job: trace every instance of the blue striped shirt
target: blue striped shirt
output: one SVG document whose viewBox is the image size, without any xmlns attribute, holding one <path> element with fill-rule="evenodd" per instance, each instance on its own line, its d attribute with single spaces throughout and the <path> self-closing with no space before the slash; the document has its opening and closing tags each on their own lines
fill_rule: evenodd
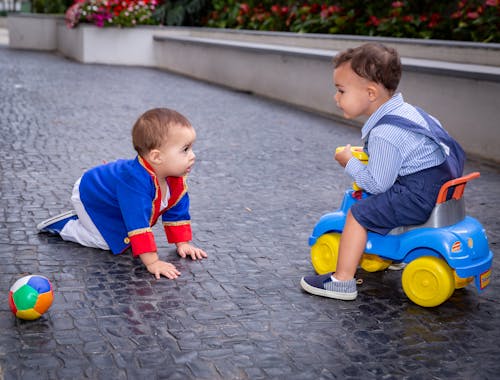
<svg viewBox="0 0 500 380">
<path fill-rule="evenodd" d="M 386 114 L 401 116 L 415 122 L 427 129 L 430 129 L 425 120 L 413 106 L 405 102 L 401 94 L 397 93 L 373 113 L 366 122 L 361 130 L 363 142 L 368 138 L 368 146 L 369 158 L 368 165 L 364 165 L 356 158 L 351 158 L 345 168 L 346 173 L 362 188 L 369 193 L 376 194 L 388 190 L 395 182 L 398 176 L 404 176 L 432 167 L 437 166 L 444 162 L 445 156 L 441 148 L 429 138 L 419 133 L 414 132 L 389 124 L 382 124 L 374 128 L 378 120 Z"/>
</svg>

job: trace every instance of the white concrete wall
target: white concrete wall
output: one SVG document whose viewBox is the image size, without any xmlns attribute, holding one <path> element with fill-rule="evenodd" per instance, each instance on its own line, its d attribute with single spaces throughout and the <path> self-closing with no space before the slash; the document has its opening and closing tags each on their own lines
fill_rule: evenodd
<svg viewBox="0 0 500 380">
<path fill-rule="evenodd" d="M 57 24 L 56 35 L 57 47 L 57 51 L 63 55 L 79 62 L 84 62 L 84 48 L 83 33 L 81 33 L 79 29 L 68 29 L 65 23 L 61 22 Z"/>
<path fill-rule="evenodd" d="M 500 66 L 500 44 L 480 44 L 472 42 L 449 41 L 433 40 L 379 37 L 370 37 L 343 35 L 305 34 L 282 32 L 272 32 L 207 28 L 166 28 L 170 35 L 248 42 L 258 42 L 276 45 L 340 51 L 357 45 L 368 40 L 381 42 L 397 49 L 402 57 L 424 59 L 470 64 Z"/>
<path fill-rule="evenodd" d="M 58 20 L 62 20 L 64 16 L 59 16 L 39 14 L 9 14 L 7 18 L 7 25 L 9 32 L 9 47 L 20 49 L 39 50 L 52 51 L 57 49 L 56 26 Z"/>
<path fill-rule="evenodd" d="M 309 55 L 299 54 L 305 49 L 293 48 L 298 54 L 290 54 L 284 51 L 280 53 L 276 48 L 262 49 L 259 45 L 246 43 L 230 44 L 211 44 L 209 40 L 169 40 L 156 41 L 155 48 L 157 67 L 204 80 L 228 86 L 233 88 L 284 101 L 289 103 L 327 113 L 333 112 L 331 80 L 330 56 L 324 55 L 318 55 L 313 58 Z"/>
<path fill-rule="evenodd" d="M 491 81 L 428 73 L 416 72 L 410 69 L 404 71 L 400 87 L 407 101 L 420 106 L 438 118 L 453 137 L 457 139 L 468 153 L 485 158 L 492 158 L 500 164 L 500 81 Z"/>
<path fill-rule="evenodd" d="M 159 28 L 97 28 L 91 25 L 81 24 L 76 28 L 72 29 L 68 29 L 64 23 L 60 22 L 57 26 L 57 50 L 65 56 L 86 63 L 94 63 L 141 66 L 154 66 L 153 35 Z"/>
</svg>

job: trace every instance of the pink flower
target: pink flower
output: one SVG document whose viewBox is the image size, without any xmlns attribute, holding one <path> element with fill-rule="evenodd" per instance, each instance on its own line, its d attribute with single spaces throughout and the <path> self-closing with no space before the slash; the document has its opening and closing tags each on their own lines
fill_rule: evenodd
<svg viewBox="0 0 500 380">
<path fill-rule="evenodd" d="M 486 0 L 485 5 L 495 7 L 499 5 L 498 2 L 498 0 Z"/>
<path fill-rule="evenodd" d="M 249 5 L 247 3 L 244 3 L 240 4 L 240 9 L 243 14 L 244 14 L 248 13 L 250 8 L 249 9 Z"/>
<path fill-rule="evenodd" d="M 81 7 L 82 3 L 83 2 L 79 1 L 73 4 L 73 5 L 69 7 L 65 14 L 65 21 L 68 28 L 72 28 L 76 26 L 78 23 L 81 13 Z"/>
<path fill-rule="evenodd" d="M 467 18 L 472 19 L 477 19 L 479 16 L 480 15 L 476 12 L 468 12 L 467 14 Z"/>
<path fill-rule="evenodd" d="M 392 4 L 391 4 L 393 8 L 400 8 L 404 6 L 404 3 L 401 1 L 394 1 L 396 2 L 392 2 Z"/>
</svg>

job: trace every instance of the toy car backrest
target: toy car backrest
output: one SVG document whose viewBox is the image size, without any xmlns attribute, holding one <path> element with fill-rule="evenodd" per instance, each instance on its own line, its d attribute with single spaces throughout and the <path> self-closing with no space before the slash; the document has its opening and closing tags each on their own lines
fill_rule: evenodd
<svg viewBox="0 0 500 380">
<path fill-rule="evenodd" d="M 443 184 L 438 195 L 436 203 L 437 204 L 443 203 L 450 199 L 458 200 L 462 198 L 464 191 L 467 182 L 473 179 L 480 177 L 480 172 L 474 172 L 464 176 L 460 177 L 449 181 Z M 453 191 L 450 197 L 450 190 L 454 190 Z"/>
<path fill-rule="evenodd" d="M 398 235 L 413 230 L 426 227 L 437 228 L 449 226 L 457 223 L 461 221 L 465 218 L 465 203 L 463 197 L 464 190 L 467 182 L 480 176 L 480 172 L 474 172 L 469 174 L 447 182 L 443 184 L 437 198 L 436 204 L 429 218 L 424 224 L 411 226 L 398 227 L 392 230 L 389 234 L 392 235 Z"/>
</svg>

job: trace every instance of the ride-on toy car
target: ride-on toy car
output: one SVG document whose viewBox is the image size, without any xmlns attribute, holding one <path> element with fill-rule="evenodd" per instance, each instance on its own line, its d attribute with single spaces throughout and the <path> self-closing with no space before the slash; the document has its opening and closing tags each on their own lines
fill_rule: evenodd
<svg viewBox="0 0 500 380">
<path fill-rule="evenodd" d="M 406 263 L 402 275 L 402 286 L 405 293 L 410 300 L 423 307 L 433 307 L 442 304 L 452 295 L 455 289 L 462 288 L 474 281 L 479 293 L 489 285 L 493 255 L 489 248 L 486 234 L 484 228 L 476 219 L 465 215 L 465 203 L 462 196 L 467 182 L 480 176 L 480 172 L 474 172 L 462 177 L 446 182 L 441 188 L 434 208 L 428 221 L 422 225 L 398 227 L 385 236 L 369 231 L 365 252 L 360 263 L 361 268 L 369 272 L 383 271 L 392 264 Z M 318 275 L 336 271 L 339 243 L 348 210 L 355 202 L 369 195 L 353 183 L 353 188 L 346 191 L 340 208 L 336 211 L 323 215 L 315 226 L 309 240 L 312 264 Z M 360 147 L 351 147 L 353 155 L 365 163 L 369 159 Z"/>
</svg>

